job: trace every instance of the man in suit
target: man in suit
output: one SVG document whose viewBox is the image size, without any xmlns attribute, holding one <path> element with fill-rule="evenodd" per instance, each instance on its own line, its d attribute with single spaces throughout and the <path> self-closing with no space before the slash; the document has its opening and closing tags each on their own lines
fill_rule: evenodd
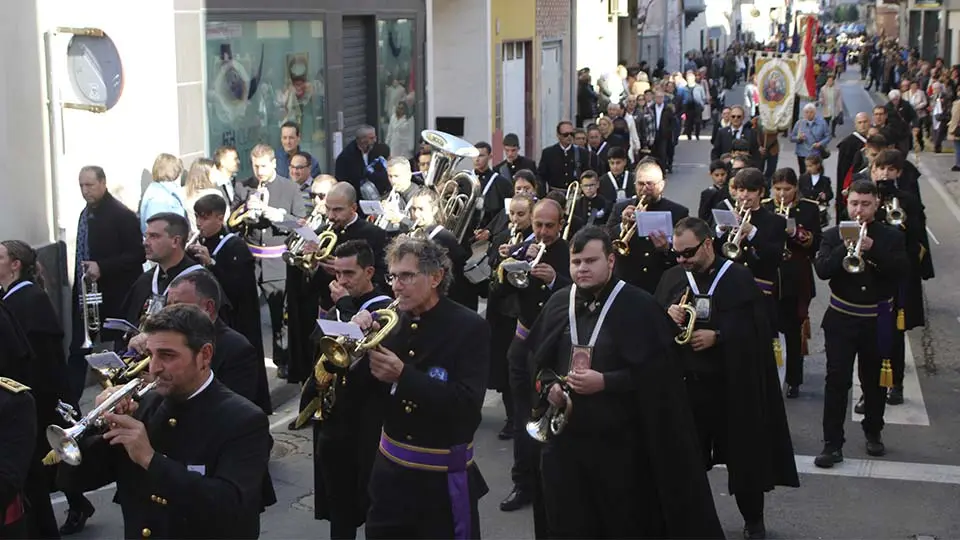
<svg viewBox="0 0 960 540">
<path fill-rule="evenodd" d="M 91 490 L 115 481 L 124 519 L 124 537 L 187 538 L 257 538 L 260 533 L 260 515 L 265 507 L 277 502 L 267 469 L 272 445 L 267 417 L 260 409 L 215 379 L 211 367 L 216 337 L 215 323 L 199 308 L 192 305 L 168 306 L 145 321 L 146 349 L 153 359 L 150 369 L 157 386 L 138 403 L 130 399 L 121 400 L 113 412 L 103 415 L 110 429 L 104 434 L 81 440 L 82 465 L 61 468 L 58 482 L 65 489 Z M 104 391 L 95 400 L 100 404 L 119 389 L 115 386 Z"/>
<path fill-rule="evenodd" d="M 576 146 L 573 141 L 574 125 L 568 121 L 560 121 L 557 126 L 557 132 L 558 143 L 543 149 L 539 164 L 538 175 L 543 185 L 541 196 L 551 189 L 555 189 L 565 191 L 570 183 L 579 179 L 580 174 L 588 168 L 589 153 L 586 149 Z"/>
<path fill-rule="evenodd" d="M 387 177 L 386 162 L 390 155 L 390 148 L 385 144 L 377 142 L 376 130 L 372 126 L 364 125 L 357 129 L 355 140 L 347 145 L 336 159 L 335 168 L 335 176 L 339 181 L 350 183 L 364 200 L 377 200 L 390 191 L 391 187 Z"/>
<path fill-rule="evenodd" d="M 750 124 L 746 122 L 745 113 L 743 107 L 738 105 L 731 106 L 730 119 L 730 125 L 719 130 L 713 147 L 711 153 L 711 159 L 719 159 L 723 154 L 733 152 L 734 141 L 739 140 L 744 140 L 749 142 L 750 146 L 750 156 L 754 162 L 759 161 L 758 139 Z"/>
<path fill-rule="evenodd" d="M 234 208 L 245 204 L 254 211 L 239 225 L 246 243 L 256 260 L 257 282 L 269 308 L 273 338 L 272 357 L 278 369 L 277 376 L 286 379 L 288 372 L 287 330 L 283 320 L 285 292 L 286 266 L 281 257 L 286 250 L 285 242 L 292 231 L 291 224 L 306 216 L 305 206 L 297 185 L 290 180 L 277 174 L 274 150 L 269 145 L 259 144 L 250 152 L 255 176 L 237 184 L 235 191 Z"/>
<path fill-rule="evenodd" d="M 84 387 L 88 366 L 84 356 L 91 351 L 80 347 L 84 339 L 83 317 L 79 310 L 80 278 L 86 274 L 88 285 L 96 283 L 104 301 L 100 308 L 101 323 L 106 317 L 122 317 L 122 303 L 127 292 L 142 272 L 142 265 L 145 259 L 139 222 L 136 215 L 108 192 L 104 170 L 98 166 L 85 166 L 79 172 L 79 182 L 81 193 L 87 205 L 80 214 L 77 236 L 76 261 L 73 290 L 71 296 L 72 336 L 68 363 L 70 367 L 70 401 L 76 403 L 80 398 Z M 121 337 L 110 331 L 102 331 L 99 336 L 91 336 L 97 341 L 110 341 Z"/>
<path fill-rule="evenodd" d="M 672 153 L 670 149 L 674 144 L 674 129 L 676 121 L 673 109 L 665 101 L 662 90 L 657 90 L 654 96 L 654 102 L 649 106 L 653 114 L 655 129 L 654 143 L 651 154 L 666 172 L 672 172 Z"/>
<path fill-rule="evenodd" d="M 505 159 L 494 167 L 494 170 L 502 177 L 512 182 L 514 175 L 518 170 L 527 169 L 533 171 L 537 171 L 537 165 L 535 161 L 527 157 L 520 154 L 520 142 L 518 136 L 514 133 L 508 133 L 503 140 L 503 147 Z"/>
<path fill-rule="evenodd" d="M 836 223 L 838 224 L 842 215 L 841 208 L 846 206 L 844 192 L 853 181 L 853 176 L 859 171 L 855 169 L 859 155 L 867 141 L 867 136 L 870 126 L 870 116 L 864 112 L 856 113 L 854 121 L 855 125 L 855 131 L 842 140 L 837 147 L 837 173 L 835 177 L 837 182 L 835 199 L 836 215 Z"/>
</svg>

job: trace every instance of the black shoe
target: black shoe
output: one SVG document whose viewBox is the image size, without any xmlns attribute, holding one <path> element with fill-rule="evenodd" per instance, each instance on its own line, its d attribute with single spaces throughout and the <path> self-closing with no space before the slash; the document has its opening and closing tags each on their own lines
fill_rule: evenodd
<svg viewBox="0 0 960 540">
<path fill-rule="evenodd" d="M 956 172 L 960 172 L 960 166 L 955 165 L 951 167 L 951 171 Z"/>
<path fill-rule="evenodd" d="M 761 540 L 766 538 L 766 532 L 764 522 L 761 520 L 754 523 L 745 523 L 743 534 L 744 539 L 749 540 Z"/>
<path fill-rule="evenodd" d="M 515 486 L 511 492 L 500 504 L 500 510 L 506 512 L 510 512 L 518 510 L 532 503 L 532 494 L 527 491 Z"/>
<path fill-rule="evenodd" d="M 904 403 L 903 390 L 903 386 L 896 386 L 891 389 L 887 397 L 887 405 L 900 405 Z"/>
<path fill-rule="evenodd" d="M 866 434 L 866 451 L 869 456 L 878 457 L 885 455 L 885 446 L 879 433 L 877 434 Z"/>
<path fill-rule="evenodd" d="M 799 395 L 799 385 L 788 385 L 787 391 L 785 396 L 790 399 L 796 399 Z"/>
<path fill-rule="evenodd" d="M 276 374 L 277 378 L 282 379 L 287 379 L 289 374 L 288 369 L 289 368 L 285 365 L 281 366 L 278 366 L 277 369 Z"/>
<path fill-rule="evenodd" d="M 832 468 L 834 465 L 843 461 L 842 449 L 834 449 L 826 445 L 819 455 L 814 459 L 814 465 L 820 468 Z"/>
<path fill-rule="evenodd" d="M 509 440 L 513 438 L 514 434 L 514 425 L 512 419 L 508 418 L 505 423 L 503 427 L 498 434 L 498 440 Z"/>
<path fill-rule="evenodd" d="M 865 413 L 865 409 L 864 400 L 862 394 L 858 401 L 855 405 L 854 408 L 854 412 L 857 414 L 861 414 L 861 415 Z"/>
<path fill-rule="evenodd" d="M 88 508 L 76 509 L 72 508 L 68 509 L 66 520 L 59 530 L 60 534 L 64 536 L 75 534 L 80 532 L 84 529 L 86 521 L 95 513 L 95 508 L 91 506 Z"/>
</svg>

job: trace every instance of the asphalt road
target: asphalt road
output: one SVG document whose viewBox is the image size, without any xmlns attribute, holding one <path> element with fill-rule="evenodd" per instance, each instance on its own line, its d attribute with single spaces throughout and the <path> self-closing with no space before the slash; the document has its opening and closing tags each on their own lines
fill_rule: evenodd
<svg viewBox="0 0 960 540">
<path fill-rule="evenodd" d="M 930 177 L 921 181 L 927 211 L 937 278 L 925 284 L 929 326 L 910 332 L 905 405 L 889 407 L 884 437 L 889 453 L 882 459 L 866 457 L 859 428 L 851 416 L 847 423 L 846 462 L 826 472 L 812 466 L 812 458 L 821 448 L 821 420 L 825 360 L 819 323 L 825 308 L 826 284 L 818 283 L 818 295 L 810 310 L 815 329 L 800 399 L 785 402 L 803 485 L 798 489 L 779 489 L 767 496 L 766 519 L 769 538 L 860 538 L 957 537 L 960 526 L 960 455 L 956 450 L 960 424 L 960 364 L 955 355 L 960 346 L 960 280 L 953 271 L 960 254 L 960 208 L 942 182 L 956 183 L 956 172 L 949 179 L 941 172 L 951 165 L 945 156 L 922 157 L 921 170 Z M 312 520 L 312 444 L 309 431 L 289 432 L 285 427 L 294 413 L 295 402 L 286 402 L 272 417 L 275 445 L 271 470 L 279 501 L 262 516 L 263 538 L 328 538 L 328 524 Z M 490 538 L 533 538 L 532 517 L 528 508 L 514 513 L 499 512 L 498 503 L 510 490 L 511 445 L 495 438 L 505 417 L 499 397 L 491 392 L 487 397 L 482 424 L 476 436 L 477 460 L 491 489 L 480 505 L 483 536 Z M 708 185 L 709 136 L 700 141 L 680 141 L 674 172 L 668 179 L 666 196 L 696 209 L 699 192 Z M 89 495 L 99 509 L 78 538 L 119 537 L 122 533 L 121 511 L 111 501 L 114 491 L 111 487 Z M 710 473 L 718 510 L 728 538 L 739 538 L 742 522 L 733 499 L 725 492 L 726 472 L 719 468 Z M 873 105 L 855 73 L 840 80 L 849 122 L 838 130 L 838 140 L 850 132 L 852 115 Z M 781 165 L 796 166 L 791 143 L 782 138 Z M 733 89 L 727 103 L 742 102 L 742 88 Z M 826 162 L 827 175 L 834 176 L 835 156 Z M 66 504 L 55 495 L 56 510 L 65 512 Z"/>
</svg>

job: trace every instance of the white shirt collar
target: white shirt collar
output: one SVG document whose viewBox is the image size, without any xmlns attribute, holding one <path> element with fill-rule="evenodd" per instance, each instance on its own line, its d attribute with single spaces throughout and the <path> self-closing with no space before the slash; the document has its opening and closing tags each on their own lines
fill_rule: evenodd
<svg viewBox="0 0 960 540">
<path fill-rule="evenodd" d="M 187 401 L 194 398 L 203 391 L 211 384 L 214 379 L 214 375 L 211 369 L 209 376 L 206 381 L 192 394 L 187 398 Z"/>
<path fill-rule="evenodd" d="M 565 147 L 561 144 L 560 145 L 561 150 L 565 153 L 571 149 L 573 145 L 572 144 Z"/>
</svg>

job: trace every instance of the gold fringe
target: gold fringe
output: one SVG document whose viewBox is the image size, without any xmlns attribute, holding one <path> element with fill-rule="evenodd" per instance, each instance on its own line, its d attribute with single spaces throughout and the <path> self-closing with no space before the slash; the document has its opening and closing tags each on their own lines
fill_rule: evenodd
<svg viewBox="0 0 960 540">
<path fill-rule="evenodd" d="M 891 365 L 891 361 L 888 359 L 883 359 L 882 364 L 880 378 L 880 386 L 884 388 L 890 389 L 894 387 L 893 380 L 893 374 Z"/>
<path fill-rule="evenodd" d="M 811 326 L 809 317 L 805 318 L 802 324 L 802 334 L 804 338 L 809 339 L 811 338 Z"/>
<path fill-rule="evenodd" d="M 897 330 L 901 331 L 905 331 L 905 312 L 904 308 L 900 308 L 897 312 L 896 324 Z"/>
<path fill-rule="evenodd" d="M 46 454 L 42 460 L 42 464 L 45 466 L 52 466 L 60 463 L 60 460 L 56 453 L 52 450 Z"/>
<path fill-rule="evenodd" d="M 773 348 L 775 356 L 776 362 L 777 367 L 779 368 L 784 366 L 783 354 L 779 338 L 773 340 Z"/>
</svg>

